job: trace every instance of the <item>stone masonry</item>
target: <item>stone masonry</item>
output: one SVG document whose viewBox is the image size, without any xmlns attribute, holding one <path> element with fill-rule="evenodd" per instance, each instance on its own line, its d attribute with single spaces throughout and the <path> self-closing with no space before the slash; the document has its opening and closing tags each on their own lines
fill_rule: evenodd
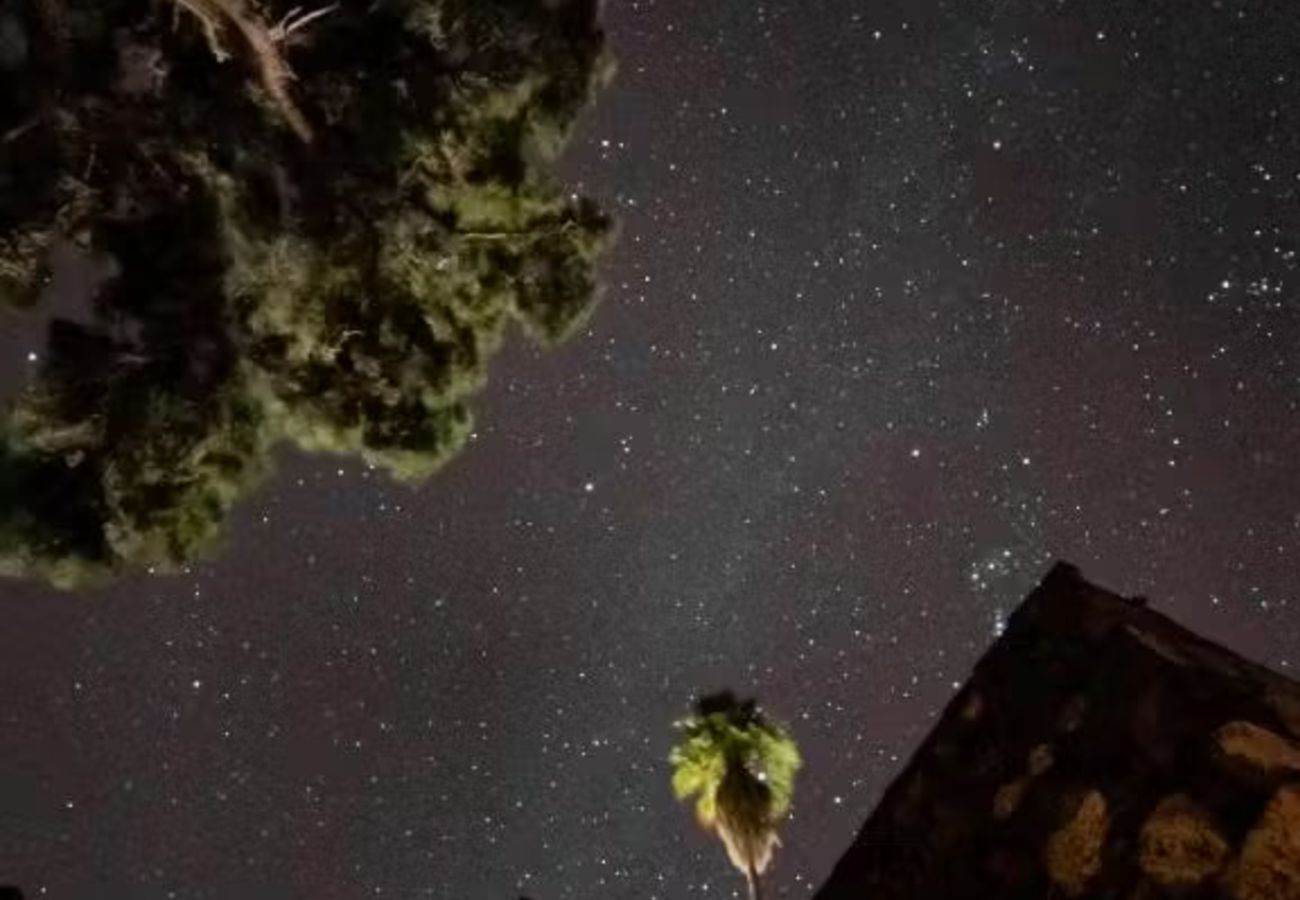
<svg viewBox="0 0 1300 900">
<path fill-rule="evenodd" d="M 1161 900 L 1300 900 L 1300 685 L 1193 634 L 1136 600 L 1119 597 L 1087 583 L 1073 567 L 1059 563 L 1026 600 L 871 816 L 814 900 Z"/>
</svg>

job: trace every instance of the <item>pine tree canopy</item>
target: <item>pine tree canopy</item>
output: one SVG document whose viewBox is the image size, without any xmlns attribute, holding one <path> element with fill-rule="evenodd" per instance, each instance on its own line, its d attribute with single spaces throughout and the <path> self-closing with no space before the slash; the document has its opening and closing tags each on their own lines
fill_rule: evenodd
<svg viewBox="0 0 1300 900">
<path fill-rule="evenodd" d="M 231 506 L 263 477 L 276 444 L 357 456 L 401 479 L 424 479 L 461 448 L 471 430 L 470 404 L 511 321 L 545 344 L 560 341 L 580 326 L 593 305 L 593 262 L 606 242 L 610 223 L 592 203 L 565 190 L 547 173 L 574 120 L 610 71 L 595 0 L 348 0 L 304 11 L 289 0 L 16 0 L 0 9 L 0 301 L 24 309 L 41 301 L 55 248 L 70 247 L 110 269 L 84 319 L 52 322 L 39 372 L 0 419 L 0 574 L 43 577 L 66 586 L 129 569 L 180 567 L 215 545 Z"/>
</svg>

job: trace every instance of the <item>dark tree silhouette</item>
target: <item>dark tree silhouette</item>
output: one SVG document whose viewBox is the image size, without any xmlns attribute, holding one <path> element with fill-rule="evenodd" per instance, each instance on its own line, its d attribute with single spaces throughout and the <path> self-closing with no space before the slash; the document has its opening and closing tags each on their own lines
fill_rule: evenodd
<svg viewBox="0 0 1300 900">
<path fill-rule="evenodd" d="M 114 275 L 97 291 L 91 322 L 54 322 L 39 375 L 0 423 L 0 572 L 73 584 L 131 567 L 171 568 L 211 548 L 231 507 L 267 471 L 269 449 L 286 439 L 310 450 L 358 455 L 401 478 L 425 478 L 460 448 L 471 430 L 470 403 L 511 321 L 545 343 L 561 340 L 580 324 L 593 303 L 593 261 L 605 241 L 609 223 L 590 202 L 571 195 L 545 174 L 574 120 L 609 69 L 595 0 L 347 0 L 303 13 L 289 0 L 18 0 L 1 10 L 0 89 L 0 299 L 19 307 L 37 302 L 55 244 L 67 243 L 111 262 Z"/>
</svg>

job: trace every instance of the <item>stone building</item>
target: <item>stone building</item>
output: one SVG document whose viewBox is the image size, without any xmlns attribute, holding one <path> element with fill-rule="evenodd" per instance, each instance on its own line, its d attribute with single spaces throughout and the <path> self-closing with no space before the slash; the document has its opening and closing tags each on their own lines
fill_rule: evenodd
<svg viewBox="0 0 1300 900">
<path fill-rule="evenodd" d="M 1057 565 L 1021 607 L 866 823 L 815 900 L 1048 900 L 1054 898 L 1300 900 L 1300 685 L 1189 632 L 1136 599 L 1122 598 L 1087 583 L 1071 565 Z"/>
</svg>

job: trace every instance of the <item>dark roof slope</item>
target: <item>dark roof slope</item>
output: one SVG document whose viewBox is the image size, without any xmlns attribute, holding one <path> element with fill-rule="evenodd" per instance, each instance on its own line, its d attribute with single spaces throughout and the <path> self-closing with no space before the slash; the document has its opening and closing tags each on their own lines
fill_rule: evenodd
<svg viewBox="0 0 1300 900">
<path fill-rule="evenodd" d="M 1133 599 L 1122 598 L 1087 583 L 1073 566 L 1058 564 L 1024 602 L 867 822 L 815 900 L 1007 900 L 1080 897 L 1143 900 L 1165 897 L 1300 900 L 1300 685 L 1196 635 Z"/>
</svg>

